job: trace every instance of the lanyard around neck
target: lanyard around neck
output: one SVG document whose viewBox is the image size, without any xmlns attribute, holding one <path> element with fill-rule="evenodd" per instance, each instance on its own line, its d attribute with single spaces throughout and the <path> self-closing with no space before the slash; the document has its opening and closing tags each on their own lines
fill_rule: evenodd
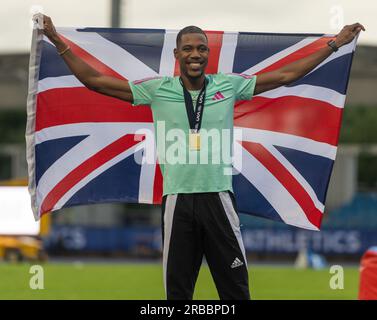
<svg viewBox="0 0 377 320">
<path fill-rule="evenodd" d="M 195 132 L 199 132 L 201 125 L 203 114 L 205 99 L 207 80 L 208 79 L 205 79 L 203 87 L 200 92 L 197 99 L 196 104 L 195 111 L 194 108 L 193 103 L 191 95 L 186 88 L 184 84 L 182 79 L 180 77 L 180 82 L 183 88 L 184 97 L 187 114 L 190 126 L 190 129 Z"/>
</svg>

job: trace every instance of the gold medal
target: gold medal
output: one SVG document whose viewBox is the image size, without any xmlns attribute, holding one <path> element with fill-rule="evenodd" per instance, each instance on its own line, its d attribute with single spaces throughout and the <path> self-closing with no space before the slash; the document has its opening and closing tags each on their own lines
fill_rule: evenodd
<svg viewBox="0 0 377 320">
<path fill-rule="evenodd" d="M 200 134 L 198 133 L 190 133 L 189 136 L 189 140 L 190 150 L 200 150 Z"/>
</svg>

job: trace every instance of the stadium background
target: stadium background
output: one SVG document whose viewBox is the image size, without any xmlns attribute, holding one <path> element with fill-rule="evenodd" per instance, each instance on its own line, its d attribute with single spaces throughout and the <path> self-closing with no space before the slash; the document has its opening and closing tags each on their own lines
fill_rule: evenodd
<svg viewBox="0 0 377 320">
<path fill-rule="evenodd" d="M 312 232 L 286 226 L 280 223 L 240 214 L 244 240 L 249 262 L 252 296 L 257 299 L 356 299 L 359 282 L 358 266 L 362 255 L 369 247 L 377 244 L 377 126 L 377 62 L 377 41 L 368 38 L 364 42 L 362 35 L 353 62 L 338 152 L 326 202 L 326 211 L 321 232 Z M 49 259 L 43 265 L 45 269 L 45 290 L 35 292 L 29 288 L 29 261 L 0 263 L 0 299 L 29 298 L 164 299 L 161 264 L 160 208 L 156 206 L 128 204 L 91 205 L 65 209 L 52 215 L 49 233 L 41 237 Z M 27 174 L 24 137 L 26 118 L 26 103 L 29 53 L 9 24 L 4 40 L 10 45 L 0 46 L 0 161 L 0 185 L 23 185 Z M 169 25 L 157 19 L 154 26 L 137 20 L 146 8 L 146 4 L 142 2 L 97 0 L 99 6 L 92 20 L 67 20 L 47 1 L 40 1 L 42 9 L 53 18 L 57 25 L 76 25 L 109 26 L 179 28 L 184 26 L 173 20 Z M 330 28 L 319 24 L 298 28 L 285 26 L 285 32 L 337 32 L 333 24 L 334 8 L 343 8 L 344 22 L 349 24 L 352 10 L 340 1 L 328 3 L 328 11 L 321 15 L 327 17 Z M 208 269 L 204 263 L 194 296 L 199 299 L 217 299 L 217 294 Z M 329 286 L 329 267 L 335 263 L 345 267 L 345 285 L 343 290 L 332 290 Z M 235 27 L 239 30 L 280 32 L 278 21 L 267 31 L 262 24 L 255 26 L 251 21 L 244 21 L 242 25 Z M 29 1 L 18 9 L 28 20 L 37 3 Z M 357 19 L 366 25 L 368 33 L 373 31 L 365 21 L 372 15 L 365 6 Z M 222 25 L 220 19 L 211 25 L 205 24 L 202 28 L 231 30 Z M 2 4 L 2 15 L 14 13 L 15 5 Z M 191 13 L 185 19 L 202 26 L 201 18 Z M 22 32 L 31 34 L 31 29 L 26 26 Z M 80 9 L 71 6 L 71 10 L 77 13 Z M 274 9 L 271 3 L 268 8 L 272 13 Z M 254 7 L 254 14 L 258 14 L 258 8 Z M 120 10 L 110 10 L 119 6 Z M 8 38 L 14 32 L 14 38 Z"/>
</svg>

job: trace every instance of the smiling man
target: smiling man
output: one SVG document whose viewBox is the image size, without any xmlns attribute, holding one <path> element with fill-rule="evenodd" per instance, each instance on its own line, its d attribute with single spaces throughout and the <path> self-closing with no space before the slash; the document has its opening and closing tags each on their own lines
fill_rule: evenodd
<svg viewBox="0 0 377 320">
<path fill-rule="evenodd" d="M 246 256 L 241 236 L 240 227 L 232 185 L 231 163 L 218 156 L 231 151 L 233 145 L 225 141 L 233 141 L 233 109 L 236 100 L 249 100 L 255 95 L 293 82 L 309 72 L 340 47 L 350 42 L 364 27 L 358 23 L 344 27 L 335 39 L 313 54 L 276 70 L 258 75 L 224 74 L 205 74 L 209 53 L 207 35 L 198 27 L 190 26 L 183 29 L 177 34 L 177 43 L 174 54 L 179 63 L 181 75 L 176 77 L 160 77 L 130 82 L 106 76 L 95 70 L 73 53 L 56 32 L 50 18 L 44 16 L 44 33 L 56 47 L 59 53 L 76 77 L 89 89 L 139 105 L 151 105 L 156 132 L 159 161 L 163 176 L 162 222 L 164 283 L 168 299 L 192 299 L 195 285 L 203 257 L 205 256 L 221 299 L 250 299 Z M 222 139 L 203 139 L 210 132 Z M 166 144 L 167 149 L 175 152 L 161 152 L 160 146 Z M 225 133 L 229 133 L 229 139 L 223 139 Z M 175 153 L 183 155 L 178 161 Z"/>
</svg>

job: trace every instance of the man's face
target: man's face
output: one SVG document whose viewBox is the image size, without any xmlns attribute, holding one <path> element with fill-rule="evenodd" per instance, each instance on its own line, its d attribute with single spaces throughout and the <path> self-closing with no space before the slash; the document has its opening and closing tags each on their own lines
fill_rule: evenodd
<svg viewBox="0 0 377 320">
<path fill-rule="evenodd" d="M 186 76 L 190 78 L 197 78 L 203 75 L 208 62 L 208 56 L 209 52 L 208 43 L 205 35 L 198 33 L 190 33 L 182 35 L 178 48 L 174 49 L 174 53 L 175 57 L 179 62 L 181 73 Z"/>
</svg>

